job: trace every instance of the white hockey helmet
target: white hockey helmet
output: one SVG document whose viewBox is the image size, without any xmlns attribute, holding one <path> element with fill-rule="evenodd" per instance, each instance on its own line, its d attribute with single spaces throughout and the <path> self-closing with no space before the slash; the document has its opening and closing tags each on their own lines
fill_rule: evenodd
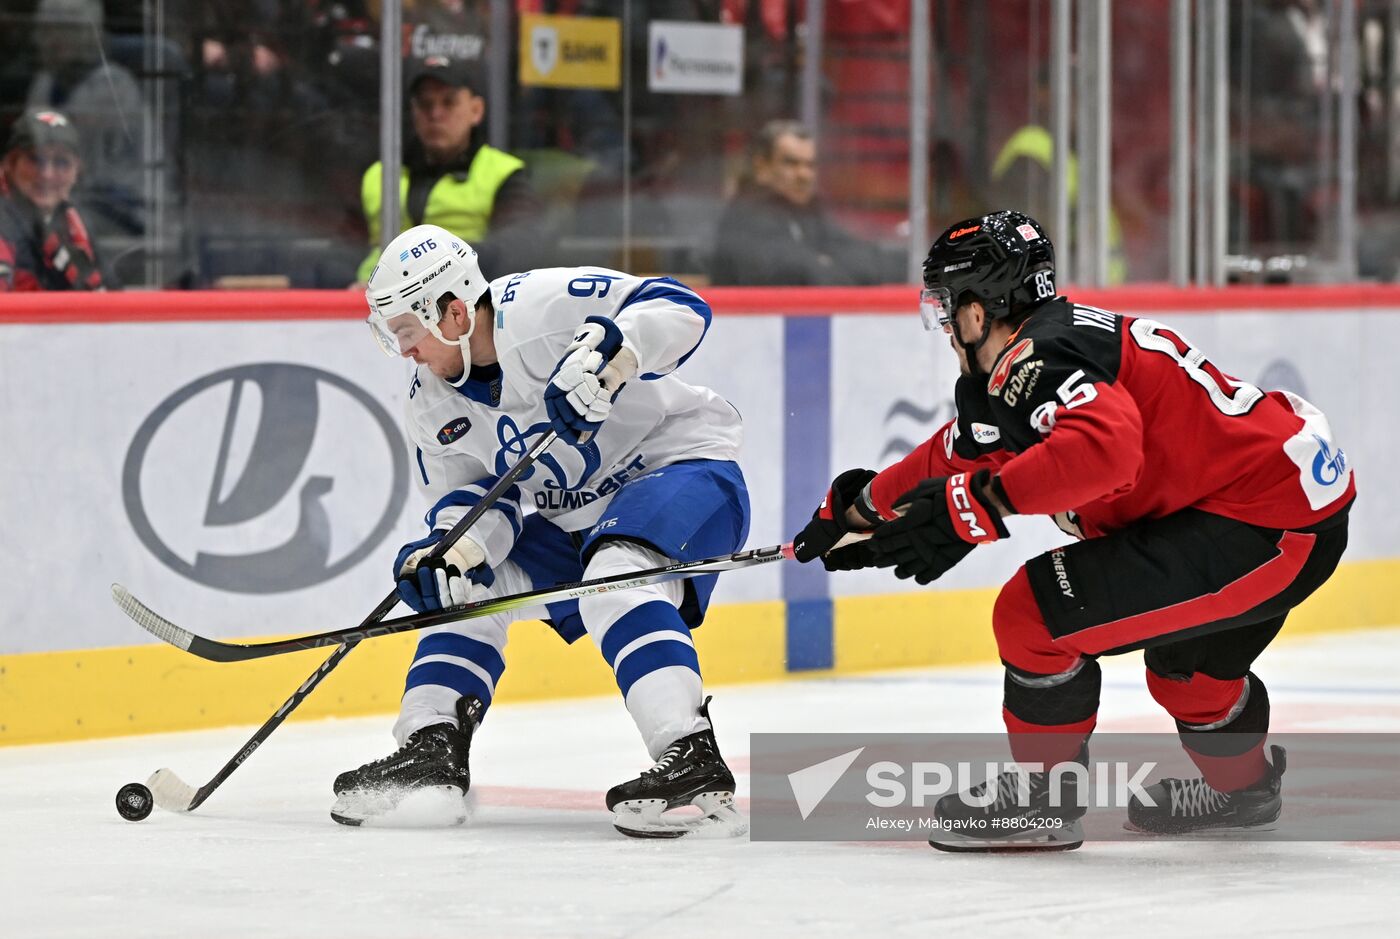
<svg viewBox="0 0 1400 939">
<path fill-rule="evenodd" d="M 368 281 L 366 296 L 370 310 L 368 323 L 378 343 L 388 355 L 398 358 L 430 334 L 448 345 L 465 345 L 475 327 L 475 306 L 489 285 L 480 269 L 476 251 L 464 240 L 436 225 L 419 225 L 400 234 L 384 250 Z M 466 334 L 456 340 L 445 339 L 439 328 L 444 297 L 448 294 L 463 302 L 468 310 L 469 324 Z"/>
</svg>

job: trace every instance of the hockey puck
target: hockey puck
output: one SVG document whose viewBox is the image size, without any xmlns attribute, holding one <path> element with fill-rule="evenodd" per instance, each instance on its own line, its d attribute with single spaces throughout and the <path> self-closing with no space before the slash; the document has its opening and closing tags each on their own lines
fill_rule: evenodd
<svg viewBox="0 0 1400 939">
<path fill-rule="evenodd" d="M 151 814 L 154 802 L 150 789 L 142 783 L 128 783 L 119 790 L 116 796 L 116 805 L 118 813 L 126 820 L 135 822 L 143 820 Z"/>
</svg>

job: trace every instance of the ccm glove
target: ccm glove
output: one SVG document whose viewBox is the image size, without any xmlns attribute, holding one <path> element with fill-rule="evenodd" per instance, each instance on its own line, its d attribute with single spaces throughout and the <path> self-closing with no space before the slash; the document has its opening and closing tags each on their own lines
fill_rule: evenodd
<svg viewBox="0 0 1400 939">
<path fill-rule="evenodd" d="M 625 382 L 635 375 L 638 363 L 630 350 L 623 349 L 623 335 L 613 320 L 600 316 L 591 316 L 586 319 L 554 370 L 544 392 L 546 411 L 553 429 L 560 437 L 573 446 L 582 446 L 588 443 L 609 415 L 614 401 Z"/>
<path fill-rule="evenodd" d="M 435 530 L 426 537 L 402 546 L 396 558 L 394 569 L 399 597 L 410 607 L 419 613 L 460 606 L 484 597 L 483 591 L 494 582 L 494 573 L 485 563 L 485 554 L 481 546 L 468 537 L 461 537 L 439 557 L 427 557 L 446 535 L 445 530 Z"/>
<path fill-rule="evenodd" d="M 793 538 L 794 556 L 799 562 L 806 563 L 819 557 L 828 571 L 853 570 L 874 566 L 875 562 L 868 538 L 840 548 L 835 547 L 842 537 L 854 531 L 847 522 L 846 515 L 849 507 L 858 503 L 862 491 L 877 474 L 869 469 L 852 469 L 841 474 L 834 480 L 828 493 L 808 524 Z"/>
<path fill-rule="evenodd" d="M 997 510 L 981 492 L 992 476 L 985 468 L 969 478 L 967 473 L 927 479 L 901 496 L 894 505 L 905 510 L 900 517 L 886 523 L 875 531 L 870 543 L 877 567 L 894 567 L 895 575 L 902 579 L 914 578 L 921 586 L 936 580 L 963 559 L 976 545 L 996 540 L 1009 534 Z"/>
</svg>

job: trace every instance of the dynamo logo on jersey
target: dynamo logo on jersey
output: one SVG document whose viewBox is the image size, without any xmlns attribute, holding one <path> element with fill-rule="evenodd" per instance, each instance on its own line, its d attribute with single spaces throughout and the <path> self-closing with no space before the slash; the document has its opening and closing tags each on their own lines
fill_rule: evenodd
<svg viewBox="0 0 1400 939">
<path fill-rule="evenodd" d="M 557 452 L 546 451 L 537 457 L 536 464 L 517 477 L 521 483 L 534 476 L 536 468 L 541 466 L 549 470 L 553 477 L 544 481 L 544 487 L 566 491 L 576 491 L 583 488 L 585 484 L 601 467 L 601 454 L 596 443 L 592 442 L 579 447 L 557 448 Z M 522 430 L 509 415 L 503 415 L 497 423 L 497 436 L 501 448 L 497 451 L 495 473 L 501 477 L 530 450 L 533 440 L 552 430 L 548 421 L 536 423 Z"/>
<path fill-rule="evenodd" d="M 239 593 L 264 594 L 303 589 L 333 578 L 363 560 L 387 537 L 401 516 L 408 491 L 408 458 L 397 425 L 382 405 L 364 389 L 331 372 L 291 363 L 258 363 L 223 369 L 188 383 L 157 404 L 137 430 L 125 457 L 122 481 L 123 502 L 137 537 L 159 561 L 183 576 L 211 588 Z"/>
</svg>

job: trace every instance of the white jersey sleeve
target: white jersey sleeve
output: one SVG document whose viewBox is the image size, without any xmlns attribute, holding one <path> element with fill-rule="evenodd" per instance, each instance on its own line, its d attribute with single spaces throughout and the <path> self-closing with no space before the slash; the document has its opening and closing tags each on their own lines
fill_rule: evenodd
<svg viewBox="0 0 1400 939">
<path fill-rule="evenodd" d="M 603 267 L 539 269 L 498 279 L 491 288 L 496 307 L 498 352 L 504 360 L 514 351 L 537 379 L 547 380 L 575 332 L 588 316 L 603 316 L 614 320 L 623 335 L 623 344 L 637 359 L 639 377 L 649 381 L 669 374 L 694 353 L 709 328 L 712 315 L 709 305 L 696 293 L 673 278 L 641 278 Z"/>
<path fill-rule="evenodd" d="M 469 428 L 452 423 L 440 428 L 423 426 L 421 417 L 433 414 L 432 410 L 413 406 L 418 395 L 445 396 L 455 393 L 443 383 L 423 384 L 416 376 L 410 399 L 406 407 L 406 419 L 416 450 L 415 476 L 420 493 L 430 505 L 424 520 L 430 530 L 449 530 L 482 499 L 498 479 L 476 455 L 448 446 Z M 465 534 L 483 548 L 488 566 L 495 566 L 507 557 L 522 529 L 524 515 L 520 488 L 512 485 Z M 470 422 L 468 417 L 460 417 L 457 422 Z"/>
<path fill-rule="evenodd" d="M 709 305 L 692 290 L 672 278 L 650 278 L 639 283 L 627 296 L 613 317 L 624 337 L 624 346 L 631 349 L 638 359 L 640 377 L 646 380 L 656 379 L 671 372 L 686 360 L 698 347 L 709 327 L 712 314 Z"/>
</svg>

